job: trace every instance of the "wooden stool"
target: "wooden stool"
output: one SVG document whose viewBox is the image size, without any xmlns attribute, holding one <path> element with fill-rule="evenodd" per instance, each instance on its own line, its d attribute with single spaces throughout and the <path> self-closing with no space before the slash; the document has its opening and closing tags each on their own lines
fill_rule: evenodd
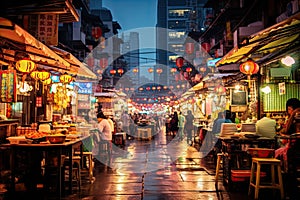
<svg viewBox="0 0 300 200">
<path fill-rule="evenodd" d="M 248 194 L 249 196 L 251 193 L 251 187 L 252 185 L 255 189 L 255 192 L 254 199 L 258 199 L 259 191 L 260 188 L 264 188 L 279 189 L 281 194 L 281 199 L 285 198 L 284 197 L 284 194 L 282 178 L 281 171 L 280 160 L 273 158 L 252 158 L 252 163 L 251 172 L 249 189 Z M 271 185 L 261 185 L 260 183 L 261 165 L 270 165 L 271 167 Z M 278 181 L 278 183 L 275 183 L 275 166 L 277 167 Z M 257 168 L 256 175 L 256 180 L 254 184 L 255 168 Z"/>
<path fill-rule="evenodd" d="M 215 187 L 217 191 L 218 189 L 218 185 L 219 173 L 222 163 L 222 159 L 224 155 L 224 153 L 218 153 L 217 156 L 216 170 L 215 173 Z"/>
<path fill-rule="evenodd" d="M 87 166 L 89 174 L 89 180 L 92 184 L 94 180 L 93 173 L 93 163 L 92 156 L 92 152 L 82 152 L 83 159 L 84 158 L 86 158 L 88 162 L 88 166 Z M 77 156 L 80 156 L 80 152 L 75 152 L 76 157 Z M 81 166 L 81 168 L 84 168 L 84 166 Z"/>
<path fill-rule="evenodd" d="M 81 185 L 81 157 L 79 156 L 72 156 L 72 165 L 73 167 L 72 174 L 70 174 L 68 175 L 73 177 L 72 178 L 74 177 L 76 182 L 79 189 L 80 191 Z M 69 163 L 69 157 L 66 157 L 65 160 L 66 163 Z M 69 168 L 68 164 L 66 167 L 65 165 L 65 170 L 68 170 Z"/>
</svg>

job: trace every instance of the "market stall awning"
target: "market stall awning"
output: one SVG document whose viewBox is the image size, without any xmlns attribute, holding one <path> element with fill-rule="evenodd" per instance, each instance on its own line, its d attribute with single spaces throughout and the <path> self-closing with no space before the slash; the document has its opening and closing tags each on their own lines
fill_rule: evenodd
<svg viewBox="0 0 300 200">
<path fill-rule="evenodd" d="M 40 0 L 27 0 L 23 1 L 17 0 L 10 0 L 6 1 L 2 1 L 0 11 L 2 12 L 2 16 L 12 16 L 25 15 L 44 14 L 48 14 L 50 13 L 59 15 L 59 22 L 62 23 L 69 23 L 79 21 L 80 16 L 79 15 L 71 0 L 46 0 L 48 1 Z"/>
<path fill-rule="evenodd" d="M 218 82 L 221 82 L 222 78 L 229 77 L 233 77 L 238 75 L 240 73 L 211 73 L 209 74 L 199 83 L 191 88 L 190 90 L 195 91 L 201 90 L 206 88 L 208 86 L 206 85 L 204 84 L 210 82 L 214 83 L 219 84 Z"/>
<path fill-rule="evenodd" d="M 74 65 L 63 58 L 56 53 L 47 46 L 38 40 L 33 36 L 19 26 L 4 18 L 0 18 L 0 37 L 1 57 L 2 61 L 7 62 L 15 62 L 23 56 L 28 55 L 32 61 L 33 61 L 41 67 L 50 70 L 62 72 L 68 72 L 77 73 L 79 67 Z"/>
<path fill-rule="evenodd" d="M 234 63 L 241 62 L 243 59 L 253 57 L 251 58 L 255 58 L 265 54 L 267 54 L 292 46 L 290 45 L 295 45 L 299 42 L 300 28 L 300 13 L 299 13 L 285 20 L 248 37 L 248 39 L 244 40 L 240 48 L 236 47 L 234 48 L 220 60 L 216 64 L 217 67 Z"/>
<path fill-rule="evenodd" d="M 76 73 L 78 77 L 82 77 L 92 79 L 97 79 L 97 78 L 96 74 L 87 67 L 87 65 L 79 60 L 72 54 L 71 53 L 57 47 L 51 46 L 50 48 L 56 53 L 67 61 L 71 64 L 72 68 L 78 68 L 77 73 Z"/>
<path fill-rule="evenodd" d="M 78 71 L 77 75 L 79 78 L 80 80 L 80 77 L 91 79 L 97 80 L 95 79 L 97 79 L 97 75 L 92 71 L 89 69 L 87 65 L 83 63 L 80 67 Z"/>
</svg>

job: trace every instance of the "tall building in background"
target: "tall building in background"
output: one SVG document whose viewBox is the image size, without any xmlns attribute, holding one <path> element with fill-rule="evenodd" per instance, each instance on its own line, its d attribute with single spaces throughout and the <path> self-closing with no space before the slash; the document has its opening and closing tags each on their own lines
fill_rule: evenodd
<svg viewBox="0 0 300 200">
<path fill-rule="evenodd" d="M 124 61 L 120 57 L 120 45 L 122 41 L 118 36 L 118 30 L 122 28 L 117 21 L 113 21 L 113 17 L 110 10 L 106 8 L 102 7 L 102 1 L 94 0 L 90 0 L 90 6 L 91 14 L 99 16 L 108 31 L 104 33 L 100 39 L 100 44 L 99 48 L 95 48 L 93 51 L 93 56 L 98 59 L 101 59 L 101 57 L 106 57 L 108 60 L 108 66 L 104 67 L 98 66 L 97 70 L 101 71 L 103 76 L 101 82 L 102 86 L 109 88 L 109 87 L 113 87 L 123 73 L 126 72 Z M 116 70 L 121 69 L 124 71 L 118 75 L 120 76 L 114 76 L 110 72 L 112 69 Z"/>
<path fill-rule="evenodd" d="M 103 4 L 102 5 L 102 0 L 89 0 L 90 4 L 90 9 L 101 9 Z"/>
<path fill-rule="evenodd" d="M 176 57 L 184 55 L 185 48 L 184 43 L 188 33 L 193 32 L 200 32 L 204 30 L 205 11 L 203 7 L 206 0 L 158 0 L 157 9 L 157 34 L 156 38 L 157 58 L 157 62 L 162 65 L 167 66 L 167 70 L 163 70 L 163 72 L 155 79 L 159 79 L 159 82 L 167 85 L 171 85 L 176 84 L 178 77 L 172 76 L 170 75 L 171 69 L 176 67 L 175 63 Z"/>
<path fill-rule="evenodd" d="M 140 70 L 138 70 L 139 68 L 140 63 L 139 60 L 140 54 L 139 47 L 140 49 L 139 33 L 137 32 L 123 32 L 121 36 L 123 43 L 121 46 L 121 55 L 123 55 L 125 61 L 126 61 L 128 68 L 129 72 L 130 70 L 131 79 L 133 82 L 133 84 L 138 84 L 140 76 Z"/>
<path fill-rule="evenodd" d="M 121 53 L 125 58 L 125 59 L 129 66 L 129 69 L 132 69 L 139 66 L 140 62 L 139 61 L 139 47 L 140 49 L 139 40 L 139 33 L 137 32 L 123 32 L 121 38 L 123 41 Z"/>
</svg>

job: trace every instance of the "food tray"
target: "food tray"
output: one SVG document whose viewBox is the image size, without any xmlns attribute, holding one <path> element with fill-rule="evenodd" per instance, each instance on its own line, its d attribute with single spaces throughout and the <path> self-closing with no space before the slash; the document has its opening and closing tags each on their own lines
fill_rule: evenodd
<svg viewBox="0 0 300 200">
<path fill-rule="evenodd" d="M 25 136 L 10 136 L 12 137 L 8 137 L 7 140 L 11 143 L 9 144 L 14 144 L 27 143 Z"/>
</svg>

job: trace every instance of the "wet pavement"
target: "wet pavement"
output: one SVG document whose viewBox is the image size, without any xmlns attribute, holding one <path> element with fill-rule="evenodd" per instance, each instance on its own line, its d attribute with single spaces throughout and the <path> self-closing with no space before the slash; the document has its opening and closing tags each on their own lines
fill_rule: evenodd
<svg viewBox="0 0 300 200">
<path fill-rule="evenodd" d="M 82 186 L 80 192 L 75 186 L 73 195 L 65 195 L 60 199 L 84 200 L 95 200 L 122 199 L 137 200 L 141 199 L 146 200 L 177 200 L 187 199 L 191 200 L 198 199 L 250 199 L 247 194 L 247 185 L 242 186 L 235 191 L 230 193 L 223 187 L 222 180 L 219 181 L 219 191 L 216 191 L 214 179 L 214 165 L 212 159 L 203 156 L 192 146 L 187 145 L 185 140 L 179 141 L 161 131 L 150 141 L 144 140 L 127 140 L 125 147 L 114 146 L 111 159 L 106 159 L 103 154 L 100 161 L 95 161 L 94 173 L 95 181 L 91 184 L 88 180 L 88 176 L 84 177 L 82 181 Z M 48 191 L 42 190 L 33 194 L 23 193 L 17 193 L 8 199 L 59 199 L 59 197 Z"/>
</svg>

